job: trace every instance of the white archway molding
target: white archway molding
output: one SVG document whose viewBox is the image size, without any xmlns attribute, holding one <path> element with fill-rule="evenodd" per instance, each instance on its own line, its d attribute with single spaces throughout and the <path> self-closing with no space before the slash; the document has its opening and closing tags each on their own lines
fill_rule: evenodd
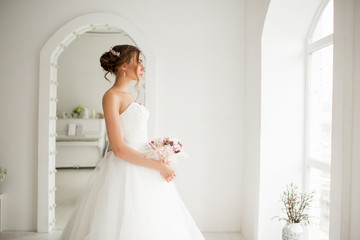
<svg viewBox="0 0 360 240">
<path fill-rule="evenodd" d="M 242 173 L 243 177 L 242 186 L 243 191 L 242 204 L 241 231 L 245 239 L 258 239 L 258 226 L 259 210 L 258 212 L 259 202 L 260 160 L 260 127 L 261 115 L 260 116 L 261 105 L 261 38 L 267 10 L 271 0 L 263 0 L 259 1 L 246 1 L 245 46 L 245 70 L 244 99 L 244 133 L 243 140 L 244 144 L 243 149 L 243 169 Z"/>
<path fill-rule="evenodd" d="M 122 31 L 133 40 L 143 53 L 146 58 L 146 89 L 145 100 L 147 108 L 152 112 L 149 121 L 149 137 L 154 136 L 156 132 L 156 77 L 156 59 L 155 54 L 151 46 L 146 37 L 138 28 L 124 19 L 120 16 L 106 13 L 92 13 L 75 18 L 63 26 L 50 37 L 41 50 L 40 55 L 39 96 L 38 137 L 38 207 L 37 232 L 51 232 L 56 223 L 55 214 L 55 183 L 56 129 L 57 75 L 57 62 L 58 58 L 68 45 L 78 37 L 87 31 L 99 28 L 110 30 Z"/>
</svg>

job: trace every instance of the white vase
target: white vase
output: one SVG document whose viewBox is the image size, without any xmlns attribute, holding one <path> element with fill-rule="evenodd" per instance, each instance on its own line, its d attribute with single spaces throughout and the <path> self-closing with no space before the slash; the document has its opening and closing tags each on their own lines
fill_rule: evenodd
<svg viewBox="0 0 360 240">
<path fill-rule="evenodd" d="M 89 109 L 85 108 L 82 114 L 81 113 L 82 117 L 82 118 L 87 119 L 89 118 Z"/>
<path fill-rule="evenodd" d="M 287 224 L 283 227 L 282 232 L 282 240 L 303 240 L 304 231 L 301 223 L 290 223 L 292 224 Z"/>
</svg>

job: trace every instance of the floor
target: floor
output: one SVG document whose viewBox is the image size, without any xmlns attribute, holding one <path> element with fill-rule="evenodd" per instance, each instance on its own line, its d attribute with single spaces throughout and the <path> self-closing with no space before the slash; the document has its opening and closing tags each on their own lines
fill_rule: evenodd
<svg viewBox="0 0 360 240">
<path fill-rule="evenodd" d="M 11 232 L 3 231 L 5 232 L 0 232 L 0 239 L 3 240 L 55 240 L 60 236 L 61 232 L 60 230 L 56 230 L 49 234 L 44 233 L 28 232 Z M 216 233 L 204 232 L 203 235 L 204 236 L 206 240 L 244 240 L 240 233 L 236 232 L 228 232 Z"/>
</svg>

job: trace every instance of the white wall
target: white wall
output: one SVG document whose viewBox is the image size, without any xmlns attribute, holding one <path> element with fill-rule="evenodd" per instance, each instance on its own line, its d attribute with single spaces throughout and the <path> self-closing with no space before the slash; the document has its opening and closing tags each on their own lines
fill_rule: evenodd
<svg viewBox="0 0 360 240">
<path fill-rule="evenodd" d="M 0 145 L 0 165 L 9 169 L 9 176 L 0 185 L 0 191 L 5 193 L 3 230 L 35 230 L 37 219 L 37 137 L 39 58 L 40 49 L 56 30 L 75 17 L 92 12 L 106 12 L 118 14 L 138 27 L 149 38 L 157 57 L 157 88 L 158 120 L 157 127 L 159 136 L 173 134 L 182 139 L 191 158 L 180 166 L 175 181 L 182 198 L 202 231 L 239 231 L 241 222 L 242 170 L 242 121 L 244 62 L 244 1 L 229 0 L 225 1 L 140 1 L 71 1 L 51 2 L 43 0 L 38 0 L 30 2 L 2 1 L 0 5 L 0 26 L 3 31 L 0 48 L 1 52 L 0 59 L 0 105 L 2 111 Z M 101 77 L 98 81 L 106 81 Z"/>
<path fill-rule="evenodd" d="M 332 177 L 331 188 L 331 213 L 330 232 L 331 240 L 344 239 L 356 240 L 360 238 L 360 210 L 359 206 L 360 198 L 360 180 L 359 176 L 360 168 L 360 154 L 359 150 L 360 140 L 360 108 L 359 104 L 360 86 L 360 74 L 359 70 L 360 62 L 360 3 L 356 0 L 346 0 L 342 1 L 335 1 L 334 44 L 334 100 L 333 113 L 334 111 L 333 128 L 332 166 L 331 173 Z"/>
</svg>

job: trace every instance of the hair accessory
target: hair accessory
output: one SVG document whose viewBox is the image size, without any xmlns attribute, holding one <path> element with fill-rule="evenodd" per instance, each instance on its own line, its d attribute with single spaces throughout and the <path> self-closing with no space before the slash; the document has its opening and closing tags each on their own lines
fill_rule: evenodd
<svg viewBox="0 0 360 240">
<path fill-rule="evenodd" d="M 109 49 L 111 53 L 119 57 L 120 56 L 120 52 L 117 52 L 115 51 L 111 48 Z"/>
</svg>

